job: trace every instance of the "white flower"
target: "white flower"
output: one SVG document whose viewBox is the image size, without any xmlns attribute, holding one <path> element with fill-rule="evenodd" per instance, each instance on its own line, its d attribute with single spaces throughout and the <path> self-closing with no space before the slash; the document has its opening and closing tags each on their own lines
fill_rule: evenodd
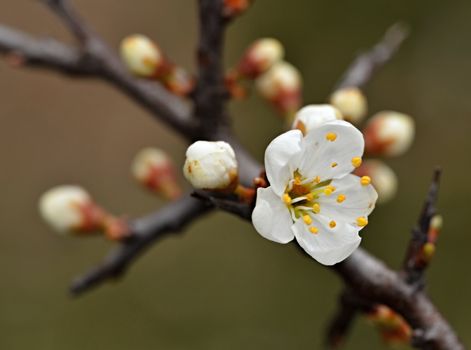
<svg viewBox="0 0 471 350">
<path fill-rule="evenodd" d="M 342 114 L 334 107 L 328 104 L 316 105 L 308 105 L 304 107 L 298 111 L 293 122 L 292 128 L 301 130 L 305 134 L 306 134 L 315 128 L 327 122 L 342 119 Z"/>
<path fill-rule="evenodd" d="M 295 238 L 308 254 L 324 265 L 333 265 L 347 258 L 360 244 L 361 239 L 358 233 L 368 222 L 368 216 L 374 208 L 377 197 L 376 190 L 370 185 L 371 179 L 367 177 L 360 178 L 349 173 L 360 165 L 364 147 L 363 136 L 352 124 L 339 120 L 326 123 L 314 129 L 304 138 L 300 130 L 291 130 L 275 138 L 268 146 L 265 155 L 265 169 L 271 187 L 258 189 L 256 205 L 251 218 L 255 228 L 265 238 L 280 243 L 287 243 Z"/>
<path fill-rule="evenodd" d="M 135 74 L 147 77 L 154 75 L 162 63 L 164 59 L 159 47 L 149 38 L 140 34 L 134 34 L 136 35 L 131 35 L 123 39 L 120 49 L 121 57 L 129 69 Z"/>
<path fill-rule="evenodd" d="M 357 124 L 363 120 L 366 115 L 367 111 L 367 102 L 366 98 L 363 94 L 360 89 L 354 87 L 350 87 L 337 90 L 332 95 L 330 99 L 330 103 L 337 108 L 338 108 L 343 115 L 345 119 L 353 123 Z"/>
<path fill-rule="evenodd" d="M 390 111 L 384 111 L 378 113 L 369 120 L 364 132 L 367 152 L 370 154 L 392 156 L 397 156 L 406 152 L 410 147 L 413 141 L 415 133 L 415 128 L 413 119 L 409 116 L 401 113 Z"/>
<path fill-rule="evenodd" d="M 83 189 L 81 187 L 69 185 L 64 185 L 53 188 L 44 193 L 41 197 L 39 203 L 39 208 L 42 218 L 48 223 L 57 231 L 61 233 L 65 233 L 73 230 L 78 229 L 82 226 L 84 218 L 82 209 L 92 201 L 90 195 Z"/>
<path fill-rule="evenodd" d="M 197 189 L 222 190 L 227 188 L 236 183 L 238 176 L 238 172 L 237 163 L 234 151 L 228 143 L 221 141 L 214 142 L 206 141 L 197 141 L 190 146 L 186 152 L 186 160 L 183 169 L 185 178 Z"/>
</svg>

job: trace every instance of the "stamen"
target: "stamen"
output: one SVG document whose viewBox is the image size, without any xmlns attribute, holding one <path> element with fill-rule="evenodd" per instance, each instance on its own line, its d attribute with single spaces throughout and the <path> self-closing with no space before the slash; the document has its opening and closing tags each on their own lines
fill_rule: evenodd
<svg viewBox="0 0 471 350">
<path fill-rule="evenodd" d="M 356 168 L 358 168 L 362 163 L 362 158 L 360 157 L 353 157 L 351 161 L 353 166 Z"/>
<path fill-rule="evenodd" d="M 315 227 L 313 226 L 309 228 L 310 232 L 313 234 L 317 234 L 319 230 Z"/>
<path fill-rule="evenodd" d="M 293 199 L 292 199 L 290 204 L 294 204 L 302 201 L 307 199 L 306 197 L 308 196 L 299 196 L 301 197 L 297 197 Z"/>
<path fill-rule="evenodd" d="M 367 225 L 368 223 L 368 222 L 367 218 L 363 217 L 358 217 L 356 220 L 358 226 L 363 227 Z"/>
<path fill-rule="evenodd" d="M 313 182 L 317 184 L 321 182 L 320 176 L 316 176 L 313 180 Z"/>
<path fill-rule="evenodd" d="M 312 218 L 308 215 L 304 215 L 303 218 L 304 223 L 307 225 L 313 224 L 312 223 Z"/>
<path fill-rule="evenodd" d="M 314 199 L 314 195 L 313 193 L 309 193 L 305 196 L 307 201 L 312 201 Z"/>
<path fill-rule="evenodd" d="M 312 207 L 312 211 L 316 214 L 320 213 L 320 209 L 321 209 L 319 204 L 318 203 L 314 203 Z"/>
<path fill-rule="evenodd" d="M 347 197 L 343 194 L 339 194 L 337 198 L 337 202 L 340 203 L 344 202 L 346 198 Z"/>
<path fill-rule="evenodd" d="M 294 180 L 294 184 L 297 185 L 301 185 L 301 178 L 298 176 L 296 176 Z"/>
<path fill-rule="evenodd" d="M 333 220 L 329 222 L 330 229 L 331 228 L 335 228 L 336 226 L 336 222 Z"/>
<path fill-rule="evenodd" d="M 330 132 L 326 134 L 326 138 L 327 140 L 332 142 L 336 140 L 337 136 L 338 135 L 332 132 Z"/>
<path fill-rule="evenodd" d="M 283 199 L 284 203 L 288 205 L 291 204 L 292 200 L 290 196 L 286 193 L 283 195 Z"/>
<path fill-rule="evenodd" d="M 333 162 L 331 165 L 332 168 L 334 168 L 339 164 L 337 162 Z"/>
<path fill-rule="evenodd" d="M 324 193 L 326 196 L 330 196 L 336 189 L 334 186 L 330 185 L 329 185 L 324 189 Z"/>
<path fill-rule="evenodd" d="M 365 176 L 361 177 L 360 181 L 363 186 L 369 185 L 371 182 L 371 178 L 368 176 Z"/>
</svg>

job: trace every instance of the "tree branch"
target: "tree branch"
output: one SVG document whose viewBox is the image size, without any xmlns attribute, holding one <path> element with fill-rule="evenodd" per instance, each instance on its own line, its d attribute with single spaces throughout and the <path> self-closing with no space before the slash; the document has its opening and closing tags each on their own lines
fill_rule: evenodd
<svg viewBox="0 0 471 350">
<path fill-rule="evenodd" d="M 348 87 L 364 87 L 372 77 L 374 73 L 391 59 L 408 35 L 408 29 L 403 23 L 396 23 L 388 29 L 381 41 L 368 51 L 359 55 L 356 59 L 348 68 L 340 80 L 335 89 L 335 90 Z"/>
<path fill-rule="evenodd" d="M 178 233 L 195 219 L 209 212 L 212 208 L 212 206 L 187 196 L 173 203 L 172 203 L 155 213 L 131 222 L 130 225 L 132 238 L 125 243 L 123 243 L 109 254 L 100 265 L 94 268 L 82 276 L 75 279 L 71 285 L 70 290 L 73 295 L 79 295 L 108 280 L 116 278 L 121 276 L 135 259 L 154 243 L 159 240 L 170 234 Z"/>
</svg>

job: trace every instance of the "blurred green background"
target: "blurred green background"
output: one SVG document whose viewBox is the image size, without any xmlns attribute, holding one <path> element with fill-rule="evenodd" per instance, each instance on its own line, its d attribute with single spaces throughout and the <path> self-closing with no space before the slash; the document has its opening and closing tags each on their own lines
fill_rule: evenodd
<svg viewBox="0 0 471 350">
<path fill-rule="evenodd" d="M 181 165 L 186 147 L 177 135 L 152 120 L 145 111 L 101 81 L 73 80 L 43 71 L 15 70 L 0 62 L 1 171 L 0 222 L 0 349 L 25 349 L 321 349 L 324 327 L 335 307 L 341 284 L 335 275 L 318 264 L 306 260 L 293 248 L 268 242 L 255 233 L 250 225 L 222 212 L 195 223 L 183 236 L 166 239 L 140 259 L 121 282 L 104 286 L 79 299 L 70 298 L 66 291 L 71 278 L 98 262 L 112 245 L 100 239 L 68 239 L 55 236 L 41 221 L 36 211 L 37 199 L 44 190 L 56 184 L 73 183 L 84 185 L 106 208 L 135 217 L 165 204 L 136 186 L 129 173 L 130 158 L 142 147 L 151 145 L 167 149 Z M 412 34 L 396 58 L 377 74 L 366 90 L 372 112 L 390 108 L 411 114 L 416 119 L 418 132 L 414 146 L 406 156 L 388 161 L 400 177 L 400 192 L 396 200 L 375 210 L 362 245 L 393 266 L 400 266 L 410 231 L 418 215 L 434 166 L 441 165 L 445 171 L 439 206 L 446 220 L 437 255 L 428 274 L 428 291 L 466 343 L 471 343 L 469 252 L 471 240 L 467 219 L 471 189 L 469 182 L 471 144 L 469 82 L 471 75 L 471 1 L 379 0 L 350 1 L 346 0 L 257 0 L 252 9 L 228 29 L 226 63 L 234 64 L 242 50 L 257 37 L 276 36 L 286 45 L 289 60 L 299 67 L 304 76 L 306 102 L 322 102 L 359 49 L 371 47 L 391 24 L 400 19 L 411 26 Z M 78 9 L 115 48 L 123 36 L 138 31 L 156 39 L 172 59 L 193 70 L 197 27 L 195 1 L 181 0 L 92 1 L 74 0 Z M 282 129 L 272 110 L 256 97 L 231 104 L 235 127 L 244 144 L 261 160 L 266 144 Z M 0 22 L 37 34 L 51 35 L 72 42 L 58 20 L 36 1 L 1 1 Z M 362 319 L 358 320 L 344 349 L 383 349 L 377 333 Z"/>
</svg>

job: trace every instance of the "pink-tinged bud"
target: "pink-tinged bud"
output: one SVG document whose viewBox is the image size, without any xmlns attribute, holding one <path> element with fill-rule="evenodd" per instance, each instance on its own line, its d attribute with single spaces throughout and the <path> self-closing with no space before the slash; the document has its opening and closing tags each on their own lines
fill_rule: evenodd
<svg viewBox="0 0 471 350">
<path fill-rule="evenodd" d="M 354 124 L 359 124 L 363 120 L 366 115 L 367 111 L 367 102 L 366 98 L 363 94 L 360 89 L 353 87 L 346 88 L 340 89 L 334 92 L 330 98 L 330 103 L 340 111 L 344 117 L 344 119 Z"/>
<path fill-rule="evenodd" d="M 441 215 L 434 215 L 431 220 L 430 223 L 428 234 L 428 241 L 434 244 L 437 240 L 443 225 L 443 219 Z"/>
<path fill-rule="evenodd" d="M 415 128 L 413 119 L 409 116 L 401 113 L 388 111 L 378 113 L 369 120 L 363 132 L 365 140 L 365 150 L 369 155 L 398 156 L 404 154 L 410 147 L 413 141 L 415 133 Z"/>
<path fill-rule="evenodd" d="M 369 320 L 377 327 L 384 341 L 389 344 L 409 344 L 412 333 L 411 327 L 409 325 L 404 319 L 403 317 L 385 305 L 376 305 L 368 315 Z"/>
<path fill-rule="evenodd" d="M 224 0 L 224 8 L 223 13 L 225 17 L 230 18 L 237 16 L 241 14 L 247 10 L 253 0 Z"/>
<path fill-rule="evenodd" d="M 284 49 L 282 45 L 278 40 L 271 38 L 263 38 L 255 41 L 245 52 L 238 66 L 237 72 L 244 77 L 253 79 L 267 71 L 276 63 L 281 61 L 284 56 Z"/>
<path fill-rule="evenodd" d="M 156 75 L 158 71 L 165 62 L 163 55 L 160 49 L 152 40 L 145 36 L 140 34 L 135 34 L 127 37 L 122 40 L 120 48 L 121 57 L 128 68 L 133 73 L 145 77 L 152 77 Z"/>
<path fill-rule="evenodd" d="M 184 176 L 192 185 L 195 189 L 234 191 L 238 183 L 238 167 L 234 151 L 228 143 L 221 141 L 214 142 L 206 141 L 198 141 L 189 146 L 186 152 L 186 160 L 183 168 Z"/>
<path fill-rule="evenodd" d="M 268 100 L 271 103 L 283 114 L 292 116 L 300 108 L 301 102 L 301 97 L 302 79 L 298 70 L 292 65 L 286 62 L 282 61 L 272 66 L 268 71 L 256 79 L 256 87 L 261 96 Z"/>
<path fill-rule="evenodd" d="M 379 160 L 370 160 L 364 160 L 360 167 L 355 170 L 355 174 L 361 177 L 363 176 L 367 176 L 371 178 L 371 182 L 378 194 L 378 203 L 385 203 L 393 199 L 397 193 L 398 185 L 398 180 L 396 175 L 394 171 L 387 165 L 383 162 Z"/>
<path fill-rule="evenodd" d="M 334 107 L 330 105 L 326 104 L 320 105 L 308 105 L 302 108 L 296 113 L 295 120 L 293 121 L 292 128 L 301 130 L 305 135 L 312 130 L 327 122 L 334 121 L 334 120 L 343 119 L 342 114 Z"/>
<path fill-rule="evenodd" d="M 101 225 L 104 213 L 93 201 L 89 194 L 81 187 L 69 185 L 64 185 L 53 188 L 44 193 L 41 197 L 39 203 L 39 208 L 42 218 L 49 224 L 59 233 L 83 232 L 96 231 Z"/>
<path fill-rule="evenodd" d="M 163 195 L 166 199 L 175 200 L 181 196 L 181 190 L 178 184 L 174 165 L 171 159 L 164 151 L 154 148 L 145 148 L 137 153 L 132 164 L 132 173 L 137 180 L 143 185 L 149 189 L 159 194 Z"/>
</svg>

